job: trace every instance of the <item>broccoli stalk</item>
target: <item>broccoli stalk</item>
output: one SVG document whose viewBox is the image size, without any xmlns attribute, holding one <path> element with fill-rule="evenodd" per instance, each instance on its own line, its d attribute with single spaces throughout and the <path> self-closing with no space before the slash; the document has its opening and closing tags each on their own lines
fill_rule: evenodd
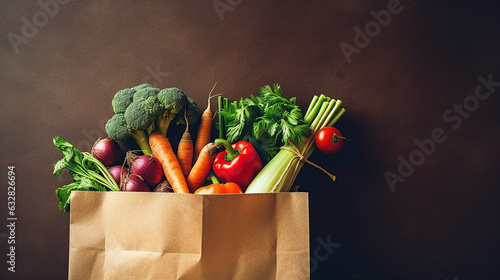
<svg viewBox="0 0 500 280">
<path fill-rule="evenodd" d="M 147 135 L 144 131 L 140 130 L 134 130 L 131 132 L 131 136 L 139 146 L 144 155 L 150 155 L 153 153 L 149 144 L 149 139 Z"/>
<path fill-rule="evenodd" d="M 156 129 L 162 133 L 165 137 L 167 135 L 167 131 L 171 122 L 188 103 L 188 99 L 184 92 L 175 87 L 173 88 L 166 88 L 160 91 L 157 96 L 158 100 L 163 107 L 163 111 L 159 114 L 156 120 Z"/>
</svg>

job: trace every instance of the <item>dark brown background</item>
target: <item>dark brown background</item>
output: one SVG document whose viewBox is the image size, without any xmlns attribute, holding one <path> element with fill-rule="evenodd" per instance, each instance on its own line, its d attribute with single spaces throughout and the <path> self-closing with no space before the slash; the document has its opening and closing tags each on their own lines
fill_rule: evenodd
<svg viewBox="0 0 500 280">
<path fill-rule="evenodd" d="M 201 105 L 214 82 L 218 82 L 217 90 L 234 100 L 257 92 L 257 87 L 278 82 L 288 97 L 297 96 L 299 105 L 305 109 L 313 95 L 322 93 L 343 100 L 347 112 L 337 125 L 351 140 L 338 155 L 327 157 L 316 152 L 309 158 L 339 176 L 335 184 L 319 171 L 309 166 L 304 167 L 296 184 L 310 193 L 312 279 L 499 279 L 499 197 L 498 170 L 500 166 L 499 87 L 454 129 L 442 116 L 445 112 L 473 95 L 480 75 L 500 82 L 498 22 L 498 7 L 486 1 L 400 1 L 403 8 L 379 34 L 348 63 L 339 46 L 342 41 L 354 45 L 355 26 L 362 28 L 373 19 L 369 12 L 386 9 L 388 0 L 356 1 L 225 1 L 238 5 L 219 16 L 211 1 L 74 1 L 59 5 L 59 10 L 36 34 L 19 45 L 17 54 L 7 36 L 12 32 L 22 37 L 23 16 L 30 21 L 43 10 L 36 1 L 0 1 L 1 160 L 0 223 L 0 279 L 63 279 L 67 278 L 69 216 L 58 210 L 54 189 L 70 181 L 69 177 L 55 178 L 51 175 L 53 164 L 62 156 L 50 143 L 55 134 L 85 150 L 96 138 L 105 136 L 103 124 L 112 114 L 110 101 L 117 90 L 147 81 L 161 87 L 180 87 Z M 443 128 L 447 137 L 404 182 L 395 184 L 395 191 L 391 191 L 384 177 L 384 171 L 398 173 L 399 155 L 407 158 L 417 147 L 413 140 L 430 138 L 434 128 Z M 17 181 L 16 274 L 7 273 L 6 216 L 7 165 L 16 165 Z M 323 259 L 312 253 L 328 240 L 338 246 Z M 150 71 L 161 72 L 155 78 Z"/>
</svg>

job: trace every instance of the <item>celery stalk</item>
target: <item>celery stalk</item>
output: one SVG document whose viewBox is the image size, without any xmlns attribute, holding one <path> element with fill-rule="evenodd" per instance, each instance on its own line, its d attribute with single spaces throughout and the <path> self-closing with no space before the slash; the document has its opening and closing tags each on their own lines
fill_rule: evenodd
<svg viewBox="0 0 500 280">
<path fill-rule="evenodd" d="M 218 126 L 219 138 L 224 139 L 225 139 L 225 127 L 224 129 L 225 123 L 222 114 L 220 113 L 223 109 L 223 98 L 222 96 L 218 96 Z"/>
<path fill-rule="evenodd" d="M 292 159 L 296 155 L 291 152 L 286 150 L 280 150 L 273 158 L 256 176 L 252 181 L 245 193 L 266 193 L 277 192 L 281 191 L 281 187 L 285 182 L 286 178 L 283 178 L 281 184 L 277 185 L 275 190 L 273 192 L 273 189 L 280 179 L 282 174 L 284 174 L 288 164 Z M 293 170 L 292 166 L 289 170 Z"/>
<path fill-rule="evenodd" d="M 307 119 L 309 117 L 314 106 L 318 100 L 320 98 L 316 95 L 314 95 L 306 112 L 304 115 L 304 119 Z"/>
</svg>

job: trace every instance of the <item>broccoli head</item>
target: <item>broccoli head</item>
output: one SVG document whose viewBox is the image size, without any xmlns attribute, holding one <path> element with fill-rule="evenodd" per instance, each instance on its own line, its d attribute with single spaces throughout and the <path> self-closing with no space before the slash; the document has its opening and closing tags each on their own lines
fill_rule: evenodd
<svg viewBox="0 0 500 280">
<path fill-rule="evenodd" d="M 165 137 L 170 123 L 176 116 L 188 103 L 188 99 L 184 92 L 177 88 L 176 87 L 162 89 L 158 94 L 157 97 L 159 101 L 163 106 L 164 110 L 157 118 L 157 128 Z"/>
<path fill-rule="evenodd" d="M 188 97 L 188 102 L 184 109 L 181 113 L 177 115 L 175 119 L 175 123 L 178 125 L 182 124 L 186 125 L 186 119 L 187 119 L 189 125 L 196 123 L 199 120 L 201 113 L 197 104 L 193 99 L 189 98 Z M 184 117 L 184 111 L 185 113 L 186 117 L 185 119 Z"/>
<path fill-rule="evenodd" d="M 136 91 L 135 90 L 130 88 L 126 88 L 119 91 L 115 94 L 112 100 L 112 104 L 113 110 L 115 114 L 124 113 L 127 107 L 133 102 L 133 98 Z"/>
<path fill-rule="evenodd" d="M 108 135 L 111 139 L 123 141 L 128 139 L 133 138 L 139 146 L 145 155 L 150 155 L 152 154 L 151 150 L 146 133 L 142 130 L 134 130 L 128 125 L 123 113 L 119 113 L 112 116 L 107 122 L 105 126 L 106 131 Z"/>
</svg>

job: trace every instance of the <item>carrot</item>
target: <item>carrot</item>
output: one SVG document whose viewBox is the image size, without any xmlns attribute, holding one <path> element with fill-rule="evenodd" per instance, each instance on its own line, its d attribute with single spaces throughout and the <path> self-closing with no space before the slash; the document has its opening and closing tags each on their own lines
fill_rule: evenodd
<svg viewBox="0 0 500 280">
<path fill-rule="evenodd" d="M 213 122 L 213 113 L 210 107 L 210 100 L 214 97 L 220 95 L 220 94 L 212 96 L 211 95 L 217 83 L 215 83 L 209 94 L 207 107 L 201 116 L 200 123 L 198 130 L 197 136 L 194 147 L 194 161 L 196 162 L 201 151 L 211 140 L 211 133 Z"/>
<path fill-rule="evenodd" d="M 165 136 L 158 131 L 152 133 L 149 137 L 149 143 L 154 157 L 161 163 L 164 173 L 174 192 L 179 193 L 189 193 L 189 189 L 184 174 L 182 173 L 182 169 L 169 141 Z"/>
<path fill-rule="evenodd" d="M 187 183 L 191 192 L 193 192 L 204 184 L 209 173 L 211 169 L 217 153 L 217 146 L 213 143 L 207 143 L 202 150 L 197 160 L 191 170 L 187 178 Z"/>
<path fill-rule="evenodd" d="M 192 167 L 193 157 L 193 144 L 191 135 L 189 131 L 189 126 L 188 121 L 186 117 L 186 112 L 184 115 L 186 122 L 186 129 L 181 138 L 178 146 L 177 155 L 181 168 L 185 177 L 187 177 Z"/>
</svg>

